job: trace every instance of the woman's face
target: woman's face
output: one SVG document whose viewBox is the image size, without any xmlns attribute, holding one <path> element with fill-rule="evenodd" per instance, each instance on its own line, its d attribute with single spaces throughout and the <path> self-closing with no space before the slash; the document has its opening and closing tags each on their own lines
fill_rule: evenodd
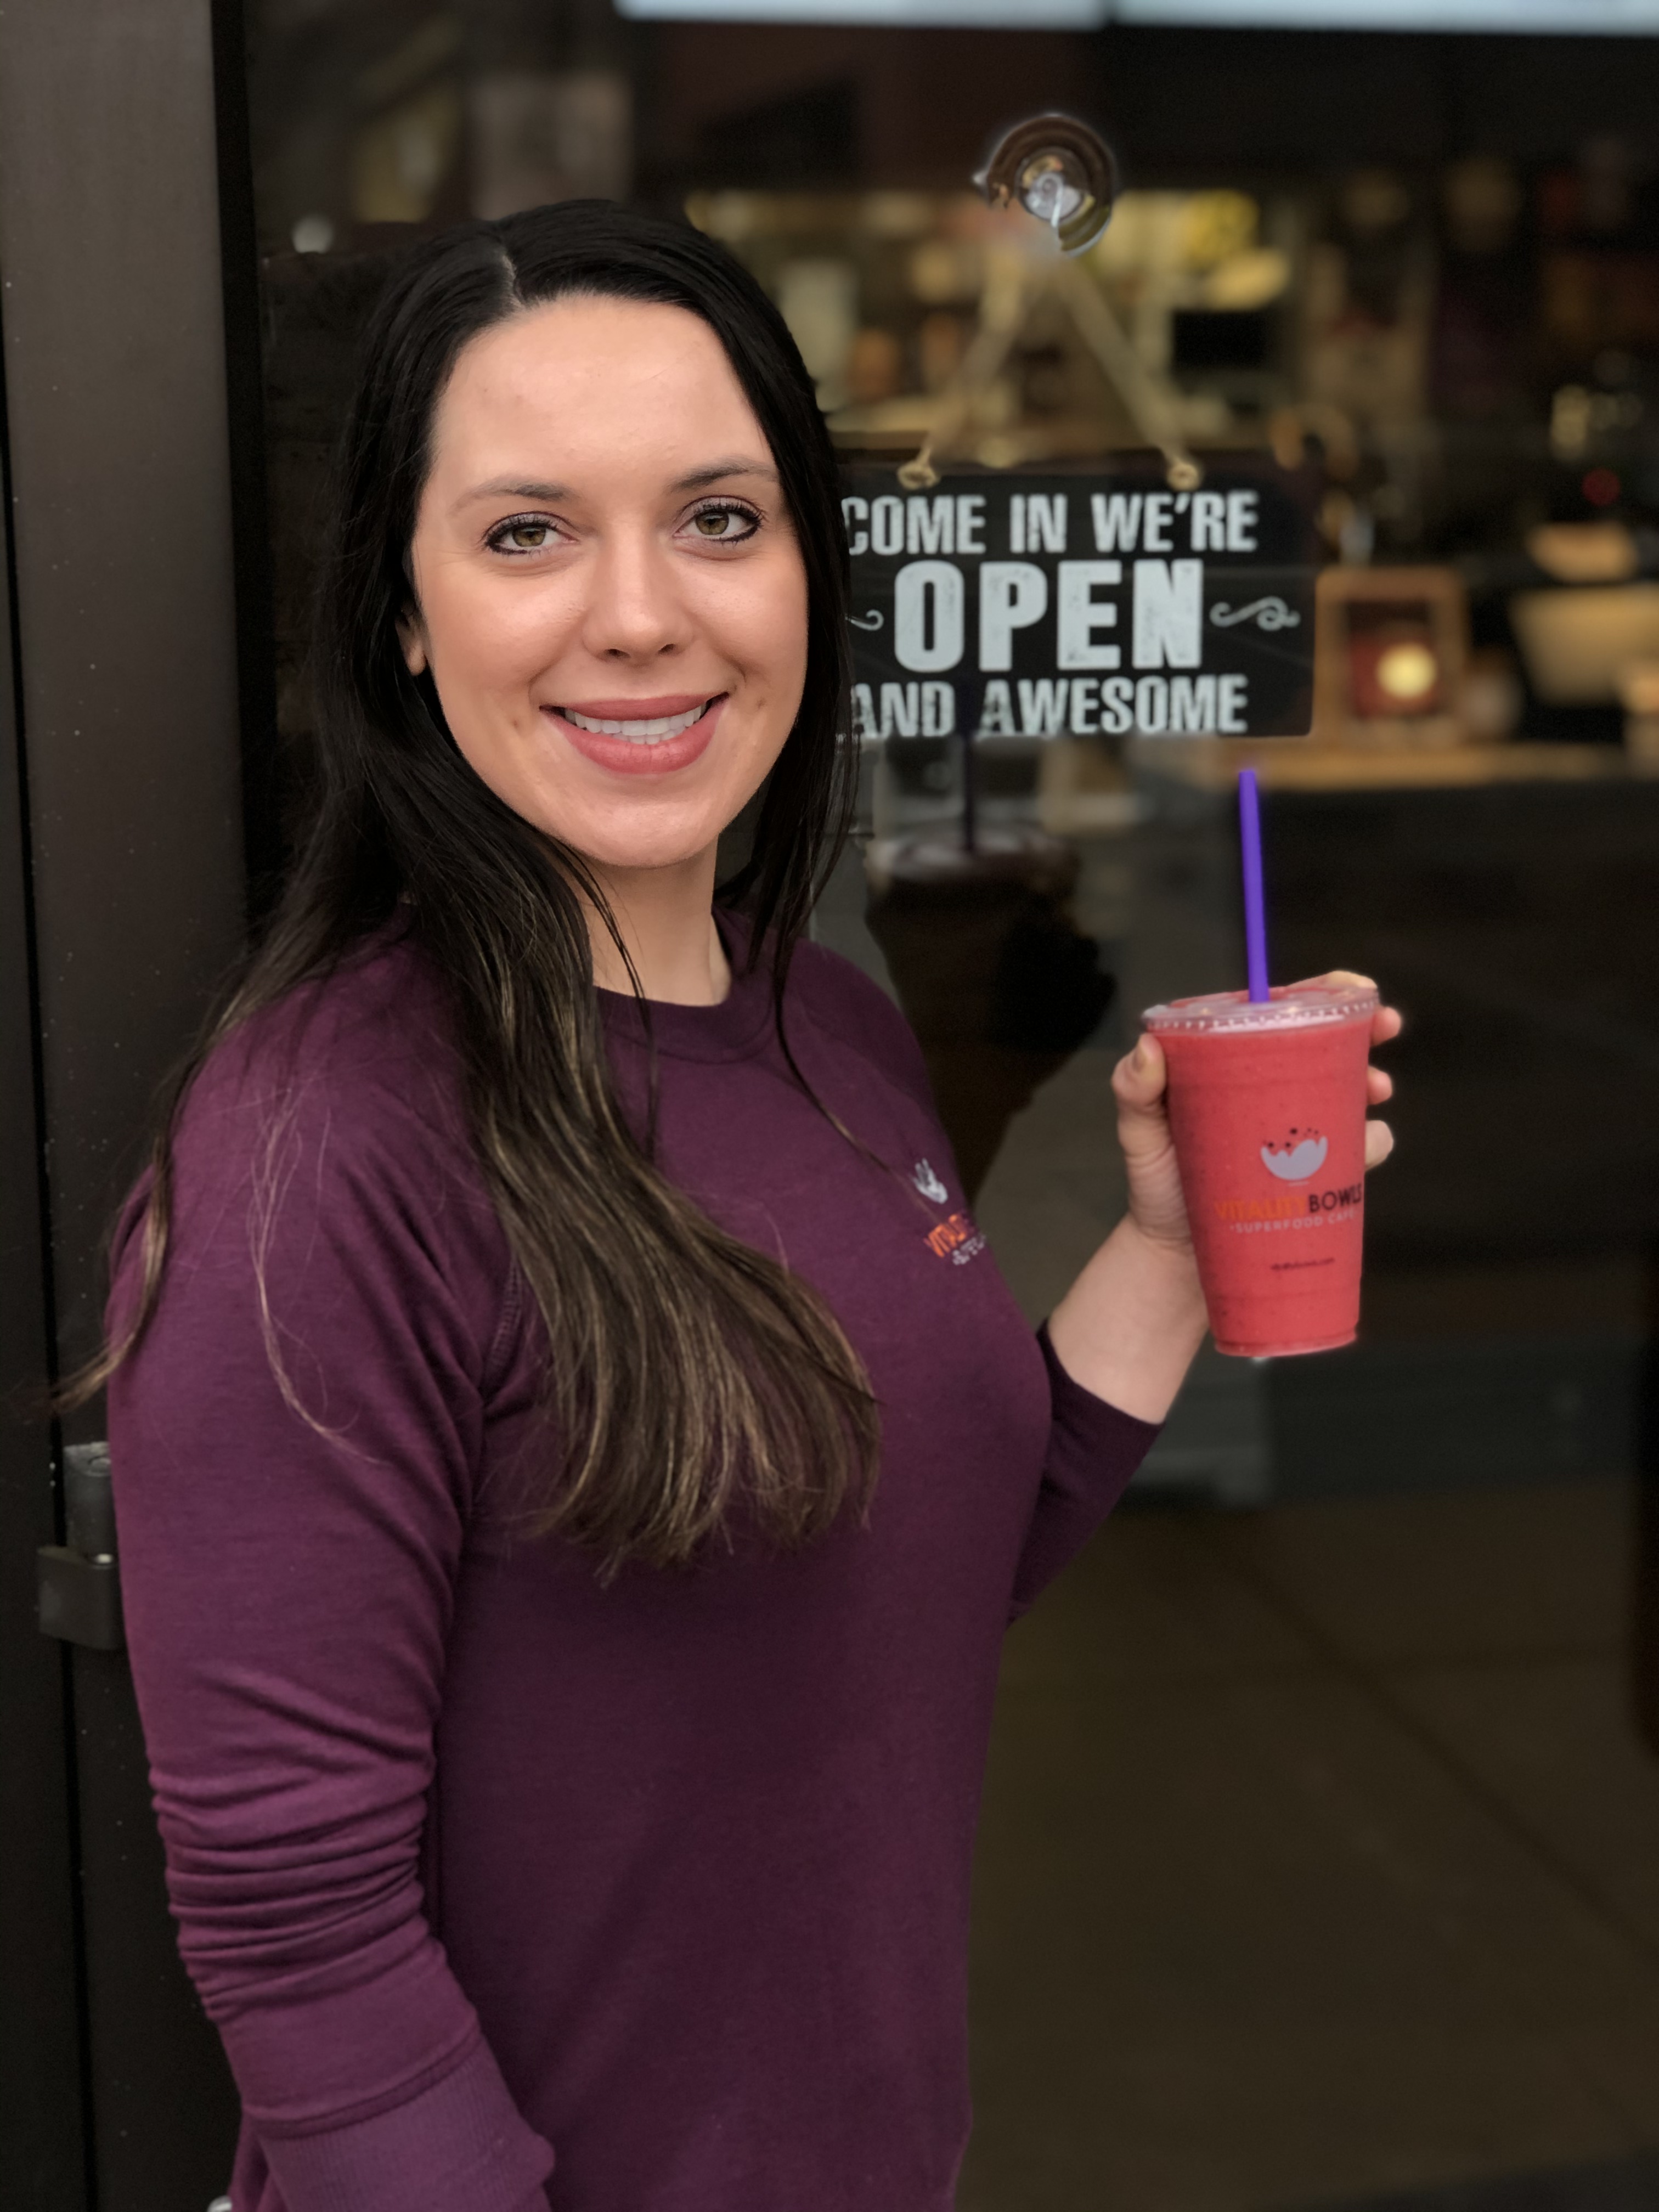
<svg viewBox="0 0 1659 2212">
<path fill-rule="evenodd" d="M 766 440 L 714 331 L 697 316 L 672 307 L 569 296 L 496 324 L 463 349 L 439 405 L 410 554 L 416 605 L 402 629 L 410 667 L 429 667 L 454 742 L 479 776 L 516 811 L 606 870 L 666 867 L 704 854 L 766 776 L 791 729 L 801 699 L 806 664 L 807 593 L 804 566 Z"/>
</svg>

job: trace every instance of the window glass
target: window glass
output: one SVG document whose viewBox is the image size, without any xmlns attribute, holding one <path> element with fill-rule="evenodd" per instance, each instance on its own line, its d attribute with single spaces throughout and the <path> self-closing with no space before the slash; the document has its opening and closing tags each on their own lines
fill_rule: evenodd
<svg viewBox="0 0 1659 2212">
<path fill-rule="evenodd" d="M 982 1846 L 974 2003 L 979 2129 L 963 2191 L 965 2212 L 1127 2202 L 1215 2208 L 1452 2201 L 1451 2185 L 1625 2160 L 1651 2136 L 1659 2057 L 1659 1788 L 1628 1687 L 1638 1605 L 1628 1514 L 1659 1176 L 1659 196 L 1642 143 L 1656 64 L 1649 40 L 1294 40 L 1237 31 L 972 29 L 715 24 L 674 11 L 511 0 L 449 9 L 387 0 L 249 0 L 277 681 L 288 792 L 307 775 L 306 615 L 319 514 L 361 324 L 399 246 L 449 222 L 592 193 L 680 213 L 750 267 L 790 323 L 848 467 L 851 497 L 909 499 L 898 471 L 931 442 L 940 498 L 1019 492 L 1024 561 L 1058 623 L 1060 561 L 1134 560 L 1091 535 L 1044 541 L 1061 493 L 1085 534 L 1092 498 L 1173 485 L 1153 434 L 1209 483 L 1273 483 L 1306 518 L 1304 550 L 1231 603 L 1241 647 L 1302 671 L 1310 735 L 1237 734 L 1224 690 L 1135 690 L 1114 728 L 1100 687 L 1136 634 L 1132 578 L 1073 583 L 1073 663 L 988 685 L 980 562 L 931 504 L 902 556 L 950 572 L 912 581 L 910 659 L 890 665 L 863 639 L 860 821 L 813 926 L 896 997 L 920 1036 L 980 1226 L 1034 1325 L 1122 1213 L 1110 1073 L 1155 1000 L 1243 986 L 1236 772 L 1261 778 L 1273 980 L 1359 969 L 1404 1009 L 1394 1158 L 1367 1187 L 1364 1319 L 1355 1346 L 1304 1360 L 1202 1357 L 1121 1517 L 1010 1641 Z M 999 130 L 1054 107 L 1092 118 L 1115 149 L 1123 189 L 1098 241 L 1069 258 L 1030 214 L 991 207 L 972 180 Z"/>
</svg>

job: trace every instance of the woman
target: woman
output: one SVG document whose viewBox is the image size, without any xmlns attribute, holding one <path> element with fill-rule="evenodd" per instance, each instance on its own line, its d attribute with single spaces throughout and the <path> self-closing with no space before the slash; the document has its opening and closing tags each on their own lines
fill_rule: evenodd
<svg viewBox="0 0 1659 2212">
<path fill-rule="evenodd" d="M 197 1065 L 117 1248 L 111 1413 L 131 1644 L 185 1956 L 224 2039 L 245 2106 L 232 2202 L 248 2212 L 944 2212 L 965 2142 L 964 1974 L 969 1851 L 1002 1629 L 1110 1509 L 1165 1414 L 1205 1326 L 1150 1044 L 1116 1072 L 1132 1209 L 1034 1342 L 969 1223 L 912 1037 L 881 993 L 801 936 L 818 868 L 844 819 L 844 566 L 832 455 L 800 362 L 775 311 L 730 257 L 692 233 L 588 203 L 473 227 L 419 249 L 380 307 L 343 459 L 340 517 L 321 598 L 322 795 L 277 921 Z M 763 786 L 752 861 L 715 896 L 716 839 Z"/>
</svg>

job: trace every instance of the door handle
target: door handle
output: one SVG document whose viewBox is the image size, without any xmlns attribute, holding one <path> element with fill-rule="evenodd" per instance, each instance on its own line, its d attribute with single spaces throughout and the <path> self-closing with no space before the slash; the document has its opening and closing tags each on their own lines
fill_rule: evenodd
<svg viewBox="0 0 1659 2212">
<path fill-rule="evenodd" d="M 125 1643 L 108 1446 L 100 1442 L 68 1446 L 64 1453 L 65 1544 L 41 1547 L 37 1553 L 38 1623 L 43 1633 L 99 1651 L 120 1650 Z"/>
</svg>

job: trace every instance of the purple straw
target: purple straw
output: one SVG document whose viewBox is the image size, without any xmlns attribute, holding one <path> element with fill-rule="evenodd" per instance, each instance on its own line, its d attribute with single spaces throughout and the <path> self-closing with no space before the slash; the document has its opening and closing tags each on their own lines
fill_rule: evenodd
<svg viewBox="0 0 1659 2212">
<path fill-rule="evenodd" d="M 1266 1004 L 1270 999 L 1263 888 L 1259 798 L 1255 772 L 1248 767 L 1239 772 L 1238 788 L 1249 999 L 1252 1004 Z"/>
</svg>

